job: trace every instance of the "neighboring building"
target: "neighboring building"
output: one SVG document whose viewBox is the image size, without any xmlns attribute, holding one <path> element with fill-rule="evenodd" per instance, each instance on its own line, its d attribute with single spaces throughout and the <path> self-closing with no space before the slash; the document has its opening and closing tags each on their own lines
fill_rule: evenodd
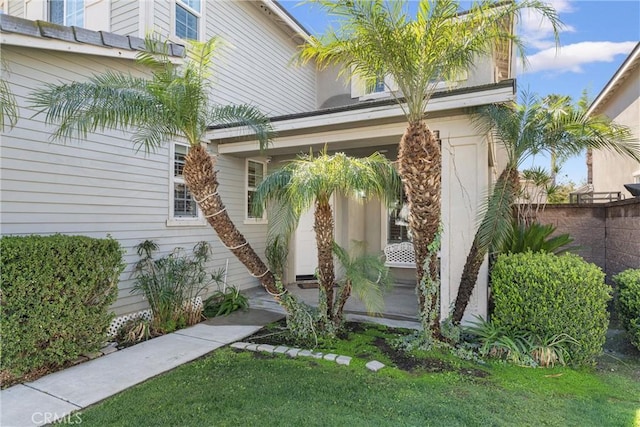
<svg viewBox="0 0 640 427">
<path fill-rule="evenodd" d="M 144 73 L 133 61 L 141 38 L 152 29 L 174 42 L 175 61 L 179 64 L 184 38 L 202 39 L 219 34 L 225 42 L 214 67 L 215 87 L 211 98 L 220 104 L 251 103 L 270 115 L 279 135 L 266 154 L 259 152 L 254 136 L 235 128 L 212 128 L 206 139 L 211 153 L 217 156 L 222 198 L 232 219 L 259 254 L 264 253 L 268 218 L 253 218 L 246 207 L 253 187 L 269 169 L 312 148 L 363 156 L 381 150 L 389 159 L 396 159 L 398 144 L 407 122 L 384 84 L 366 88 L 356 80 L 347 83 L 338 79 L 336 70 L 317 71 L 313 65 L 291 67 L 290 60 L 308 33 L 274 1 L 140 1 L 98 0 L 84 2 L 81 14 L 76 7 L 82 1 L 3 1 L 0 7 L 14 17 L 1 15 L 2 56 L 9 70 L 3 75 L 18 99 L 21 116 L 17 126 L 2 136 L 2 234 L 82 234 L 96 237 L 113 236 L 124 245 L 128 267 L 122 277 L 119 298 L 113 309 L 121 315 L 145 308 L 145 301 L 129 292 L 132 286 L 131 267 L 137 260 L 135 245 L 149 238 L 159 243 L 163 255 L 178 246 L 188 249 L 203 239 L 214 244 L 214 267 L 221 267 L 229 260 L 228 283 L 248 288 L 259 284 L 219 242 L 194 205 L 179 175 L 175 175 L 187 149 L 179 140 L 148 155 L 136 152 L 126 132 L 93 133 L 84 141 L 62 144 L 49 142 L 50 130 L 26 103 L 30 91 L 47 82 L 82 80 L 95 73 L 111 70 Z M 429 105 L 428 125 L 439 133 L 443 149 L 442 191 L 444 234 L 441 254 L 442 304 L 445 313 L 455 298 L 464 262 L 474 236 L 479 209 L 500 167 L 494 150 L 475 129 L 468 114 L 468 108 L 516 98 L 511 47 L 501 46 L 490 56 L 482 59 L 452 88 L 435 93 Z M 333 203 L 336 219 L 336 240 L 344 246 L 352 240 L 365 240 L 371 252 L 380 252 L 388 243 L 408 240 L 406 229 L 397 219 L 400 208 L 388 211 L 378 200 L 366 200 L 363 204 L 337 197 Z M 286 282 L 314 273 L 316 265 L 309 249 L 316 246 L 306 214 L 291 244 Z M 487 269 L 483 267 L 468 314 L 487 314 Z M 34 19 L 81 25 L 96 32 L 42 23 L 33 23 Z M 412 279 L 413 269 L 397 269 L 398 278 Z"/>
<path fill-rule="evenodd" d="M 588 110 L 588 114 L 604 115 L 616 123 L 627 126 L 631 129 L 636 140 L 640 139 L 640 44 L 639 42 L 630 54 L 596 98 Z M 622 186 L 625 184 L 640 183 L 640 162 L 607 150 L 593 150 L 587 154 L 588 178 L 588 184 L 592 184 L 592 191 L 597 193 L 606 192 L 620 192 L 627 198 L 631 197 L 630 193 Z"/>
</svg>

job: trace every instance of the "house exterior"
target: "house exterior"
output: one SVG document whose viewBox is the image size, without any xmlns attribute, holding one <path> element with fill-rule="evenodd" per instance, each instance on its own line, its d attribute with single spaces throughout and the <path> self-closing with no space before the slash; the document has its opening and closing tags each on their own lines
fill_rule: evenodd
<svg viewBox="0 0 640 427">
<path fill-rule="evenodd" d="M 47 82 L 82 80 L 93 74 L 111 70 L 145 74 L 133 61 L 143 36 L 154 30 L 173 42 L 174 61 L 180 64 L 186 38 L 204 40 L 217 34 L 225 41 L 214 66 L 213 101 L 222 104 L 252 103 L 270 116 L 278 135 L 267 153 L 259 152 L 255 136 L 240 128 L 211 128 L 204 142 L 217 160 L 221 194 L 231 218 L 259 255 L 264 253 L 269 217 L 253 218 L 247 206 L 253 188 L 267 172 L 297 154 L 326 147 L 329 152 L 341 151 L 356 157 L 379 151 L 395 160 L 398 144 L 406 125 L 402 111 L 384 85 L 366 88 L 355 79 L 349 83 L 338 78 L 336 69 L 318 71 L 313 64 L 291 67 L 290 60 L 308 33 L 273 0 L 232 2 L 176 0 L 160 2 L 108 0 L 85 1 L 3 0 L 0 6 L 9 15 L 1 15 L 3 74 L 21 107 L 18 125 L 2 134 L 1 234 L 81 234 L 96 237 L 111 236 L 121 242 L 128 266 L 121 278 L 119 299 L 112 308 L 119 316 L 147 308 L 144 299 L 130 293 L 136 245 L 149 238 L 160 245 L 160 256 L 178 247 L 189 249 L 202 240 L 209 241 L 214 249 L 212 268 L 228 266 L 227 282 L 246 290 L 259 284 L 221 244 L 192 201 L 178 172 L 187 148 L 180 140 L 146 155 L 135 150 L 128 132 L 96 132 L 84 140 L 65 144 L 49 142 L 51 131 L 27 104 L 30 91 Z M 444 236 L 441 253 L 442 305 L 445 314 L 455 298 L 464 263 L 475 232 L 479 208 L 502 164 L 493 147 L 472 125 L 468 111 L 472 107 L 515 99 L 511 46 L 497 47 L 492 55 L 478 59 L 476 66 L 452 86 L 435 93 L 428 107 L 427 123 L 439 133 L 443 151 L 442 191 Z M 377 200 L 352 201 L 336 195 L 333 201 L 338 244 L 347 245 L 353 240 L 366 240 L 370 252 L 379 253 L 390 243 L 405 241 L 409 238 L 396 209 L 389 210 Z M 285 283 L 314 273 L 309 215 L 304 215 L 292 241 Z M 468 314 L 487 314 L 487 269 L 483 267 Z M 414 269 L 393 269 L 398 281 L 413 279 Z"/>
<path fill-rule="evenodd" d="M 607 117 L 618 124 L 628 126 L 631 130 L 636 140 L 640 139 L 640 42 L 634 49 L 595 99 L 589 108 L 588 114 L 603 115 Z M 587 156 L 588 178 L 588 184 L 592 184 L 594 192 L 620 192 L 627 198 L 632 196 L 624 187 L 623 184 L 640 183 L 640 162 L 628 157 L 617 154 L 608 150 L 592 150 Z"/>
</svg>

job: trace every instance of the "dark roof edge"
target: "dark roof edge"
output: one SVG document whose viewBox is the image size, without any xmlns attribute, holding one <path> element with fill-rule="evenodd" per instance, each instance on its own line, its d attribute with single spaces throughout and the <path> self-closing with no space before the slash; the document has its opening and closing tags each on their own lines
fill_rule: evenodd
<svg viewBox="0 0 640 427">
<path fill-rule="evenodd" d="M 335 113 L 364 109 L 374 107 L 393 105 L 404 102 L 404 98 L 396 99 L 391 98 L 379 100 L 368 101 L 342 106 L 311 111 L 271 117 L 269 121 L 274 122 L 303 118 L 319 116 Z M 486 90 L 512 87 L 513 93 L 516 93 L 515 79 L 508 79 L 501 82 L 477 86 L 467 87 L 445 91 L 435 92 L 431 98 L 444 98 L 450 96 L 477 92 L 481 92 Z M 227 124 L 223 125 L 209 126 L 209 130 L 229 128 L 237 126 L 239 124 Z"/>
<path fill-rule="evenodd" d="M 311 34 L 308 29 L 297 20 L 287 9 L 282 6 L 278 0 L 274 0 L 273 3 L 279 9 L 285 14 L 303 30 L 307 36 L 311 36 Z"/>
<path fill-rule="evenodd" d="M 132 51 L 145 51 L 145 46 L 144 39 L 133 36 L 126 36 L 104 31 L 96 31 L 74 26 L 66 26 L 55 24 L 45 21 L 37 21 L 29 20 L 5 14 L 0 14 L 0 32 L 12 33 L 37 38 L 44 40 L 59 40 L 67 42 L 91 45 L 100 47 L 109 48 L 125 49 Z M 168 56 L 180 58 L 185 56 L 185 46 L 180 44 L 169 42 L 168 45 L 170 51 Z"/>
<path fill-rule="evenodd" d="M 606 98 L 610 91 L 611 87 L 613 83 L 623 72 L 623 71 L 630 62 L 633 61 L 636 54 L 640 49 L 640 42 L 637 42 L 636 45 L 628 55 L 623 62 L 614 73 L 601 90 L 589 106 L 587 110 L 588 113 L 593 113 L 597 108 L 604 98 Z"/>
</svg>

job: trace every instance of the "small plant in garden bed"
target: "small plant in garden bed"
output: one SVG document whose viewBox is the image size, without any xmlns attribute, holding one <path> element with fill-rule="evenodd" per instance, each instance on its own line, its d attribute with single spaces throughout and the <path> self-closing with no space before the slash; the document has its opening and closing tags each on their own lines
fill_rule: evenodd
<svg viewBox="0 0 640 427">
<path fill-rule="evenodd" d="M 249 308 L 249 303 L 248 298 L 244 295 L 234 286 L 230 286 L 225 289 L 217 291 L 204 301 L 204 314 L 206 317 L 225 316 L 237 310 L 245 310 Z"/>
<path fill-rule="evenodd" d="M 192 255 L 188 256 L 181 248 L 176 248 L 171 254 L 154 260 L 152 254 L 160 248 L 152 240 L 147 240 L 137 245 L 137 252 L 141 259 L 136 265 L 135 271 L 136 279 L 132 292 L 144 295 L 151 307 L 153 317 L 152 328 L 157 333 L 168 333 L 180 328 L 197 323 L 202 319 L 202 307 L 195 304 L 196 298 L 207 289 L 211 282 L 209 275 L 204 267 L 210 256 L 211 250 L 209 244 L 205 242 L 200 242 L 194 246 Z"/>
</svg>

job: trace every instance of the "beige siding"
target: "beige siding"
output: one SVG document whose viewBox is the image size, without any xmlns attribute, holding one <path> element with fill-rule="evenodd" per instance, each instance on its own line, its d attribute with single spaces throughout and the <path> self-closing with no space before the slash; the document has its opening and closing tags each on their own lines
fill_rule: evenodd
<svg viewBox="0 0 640 427">
<path fill-rule="evenodd" d="M 21 107 L 21 118 L 16 127 L 2 135 L 1 159 L 2 163 L 1 214 L 3 235 L 49 234 L 53 233 L 78 234 L 101 238 L 110 235 L 119 241 L 126 250 L 127 267 L 121 278 L 119 298 L 113 309 L 118 314 L 136 311 L 147 306 L 141 298 L 130 293 L 133 283 L 131 276 L 132 266 L 137 260 L 134 247 L 145 239 L 155 240 L 160 246 L 160 254 L 167 254 L 176 247 L 192 248 L 198 241 L 205 240 L 214 246 L 213 267 L 223 267 L 229 258 L 228 283 L 245 288 L 258 284 L 221 244 L 209 226 L 171 227 L 166 226 L 169 210 L 169 168 L 168 147 L 163 147 L 146 156 L 132 147 L 130 134 L 117 132 L 90 134 L 86 140 L 63 143 L 49 143 L 50 128 L 44 126 L 42 114 L 32 118 L 34 111 L 26 108 L 26 98 L 31 90 L 45 82 L 67 81 L 111 69 L 136 72 L 131 61 L 3 46 L 3 57 L 12 72 L 6 75 Z M 244 200 L 244 160 L 221 157 L 217 166 L 220 171 L 221 191 L 232 217 L 260 254 L 264 251 L 264 226 L 242 224 Z"/>
<path fill-rule="evenodd" d="M 640 174 L 640 162 L 605 150 L 593 150 L 593 184 L 595 192 L 620 191 L 627 198 L 632 196 L 622 185 L 633 183 L 635 174 Z M 638 66 L 615 91 L 610 99 L 606 100 L 603 106 L 599 108 L 602 113 L 618 124 L 625 125 L 630 127 L 636 139 L 640 139 L 640 66 Z"/>
<path fill-rule="evenodd" d="M 126 0 L 111 0 L 111 31 L 118 34 L 137 36 L 139 35 L 139 21 L 140 5 L 138 1 Z"/>
</svg>

